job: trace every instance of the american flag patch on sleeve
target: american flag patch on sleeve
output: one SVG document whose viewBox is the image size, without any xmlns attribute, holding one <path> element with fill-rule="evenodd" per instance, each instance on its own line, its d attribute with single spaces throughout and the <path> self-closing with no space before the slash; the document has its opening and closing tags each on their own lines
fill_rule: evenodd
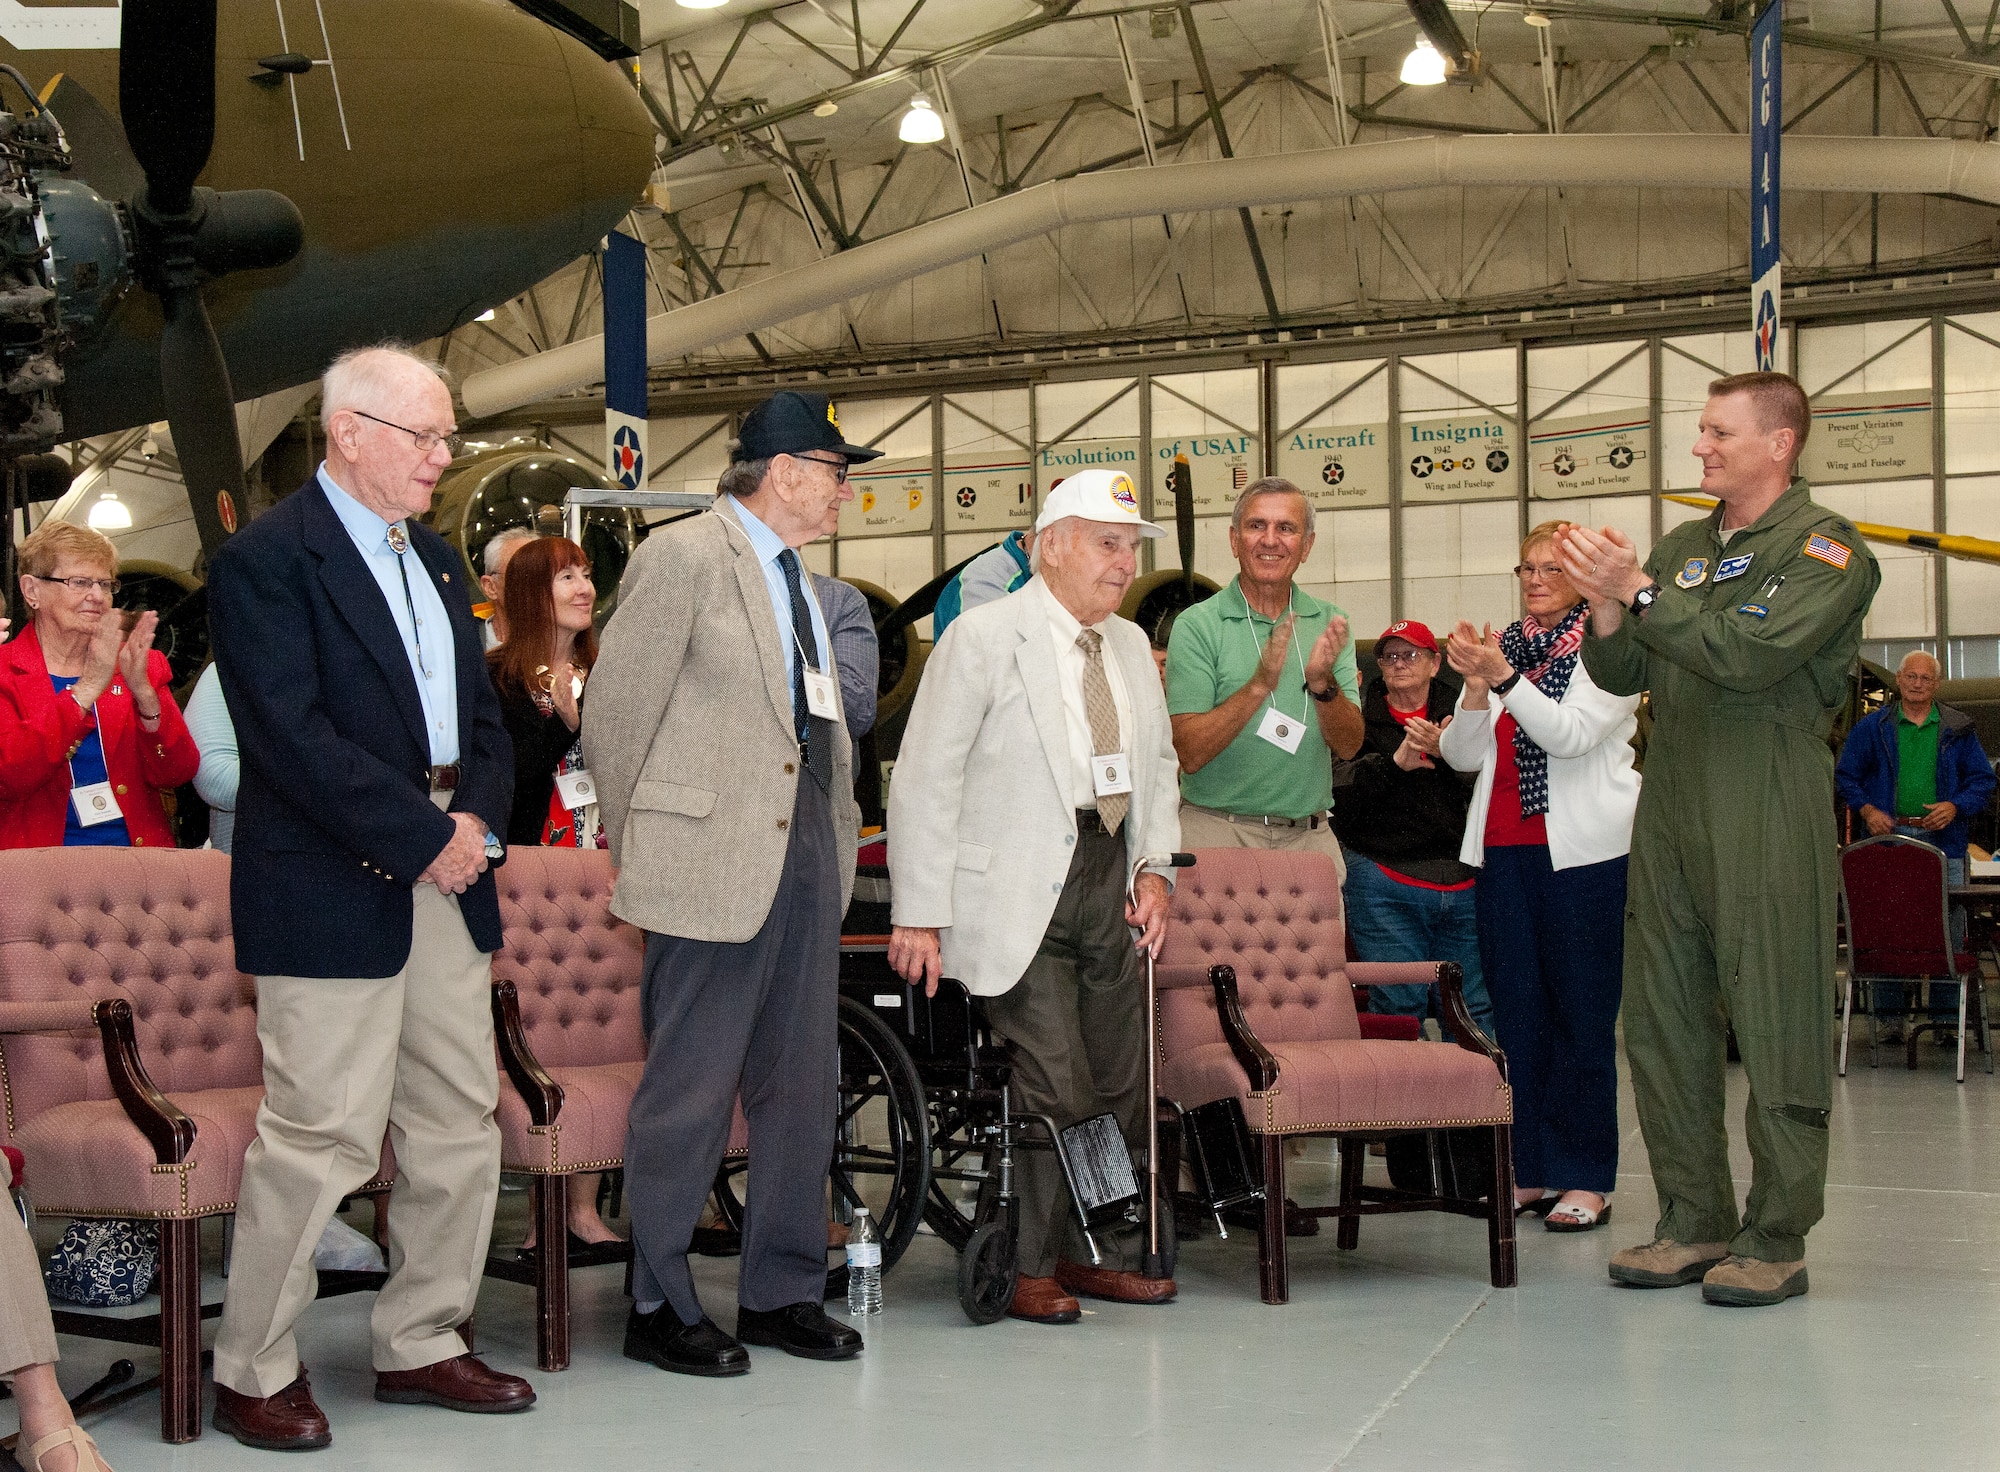
<svg viewBox="0 0 2000 1472">
<path fill-rule="evenodd" d="M 1815 558 L 1842 570 L 1848 567 L 1852 554 L 1850 548 L 1822 534 L 1811 534 L 1803 550 L 1804 555 Z"/>
</svg>

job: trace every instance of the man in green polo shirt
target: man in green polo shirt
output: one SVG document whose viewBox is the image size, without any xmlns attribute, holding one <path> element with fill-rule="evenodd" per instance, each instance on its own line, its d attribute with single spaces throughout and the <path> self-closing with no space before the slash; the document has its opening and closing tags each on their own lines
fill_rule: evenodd
<svg viewBox="0 0 2000 1472">
<path fill-rule="evenodd" d="M 1345 612 L 1296 588 L 1293 578 L 1314 544 L 1313 511 L 1305 495 L 1287 479 L 1268 477 L 1249 484 L 1232 511 L 1229 541 L 1241 571 L 1225 590 L 1177 616 L 1166 664 L 1167 701 L 1183 773 L 1181 823 L 1184 846 L 1307 849 L 1327 853 L 1344 878 L 1345 865 L 1327 819 L 1332 800 L 1330 751 L 1347 760 L 1359 750 L 1364 736 L 1356 661 Z"/>
</svg>

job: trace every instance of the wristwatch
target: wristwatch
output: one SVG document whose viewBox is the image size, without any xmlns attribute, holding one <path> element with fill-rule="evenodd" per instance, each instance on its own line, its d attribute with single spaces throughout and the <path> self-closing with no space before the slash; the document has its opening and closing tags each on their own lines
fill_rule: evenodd
<svg viewBox="0 0 2000 1472">
<path fill-rule="evenodd" d="M 1635 616 L 1643 617 L 1660 597 L 1662 589 L 1658 581 L 1649 583 L 1633 595 L 1629 607 Z"/>
<path fill-rule="evenodd" d="M 1302 682 L 1302 689 L 1315 701 L 1321 703 L 1330 703 L 1339 698 L 1342 692 L 1337 679 L 1329 685 L 1327 690 L 1323 693 L 1312 690 L 1309 684 Z"/>
<path fill-rule="evenodd" d="M 1494 694 L 1503 696 L 1517 684 L 1522 677 L 1522 673 L 1517 669 L 1504 680 L 1491 687 Z"/>
</svg>

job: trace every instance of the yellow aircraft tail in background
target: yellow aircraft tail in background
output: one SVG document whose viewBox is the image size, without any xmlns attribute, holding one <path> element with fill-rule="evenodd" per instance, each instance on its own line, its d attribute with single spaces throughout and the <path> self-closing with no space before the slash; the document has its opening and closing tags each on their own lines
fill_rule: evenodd
<svg viewBox="0 0 2000 1472">
<path fill-rule="evenodd" d="M 1864 538 L 1879 542 L 1908 546 L 1966 560 L 2000 565 L 2000 542 L 1981 538 L 1937 533 L 1876 524 L 1855 522 L 1856 528 Z M 1663 499 L 1707 510 L 1718 504 L 1712 497 L 1670 494 Z"/>
</svg>

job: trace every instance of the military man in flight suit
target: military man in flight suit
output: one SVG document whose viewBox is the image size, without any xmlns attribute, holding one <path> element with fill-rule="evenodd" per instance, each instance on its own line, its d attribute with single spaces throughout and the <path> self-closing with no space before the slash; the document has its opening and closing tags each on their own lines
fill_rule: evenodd
<svg viewBox="0 0 2000 1472">
<path fill-rule="evenodd" d="M 1655 718 L 1633 838 L 1625 944 L 1625 1029 L 1637 1105 L 1661 1208 L 1655 1242 L 1616 1253 L 1608 1269 L 1614 1281 L 1643 1288 L 1702 1282 L 1706 1302 L 1761 1307 L 1807 1292 L 1804 1235 L 1823 1216 L 1832 1074 L 1837 859 L 1829 737 L 1881 572 L 1851 523 L 1816 504 L 1793 470 L 1811 423 L 1805 394 L 1788 375 L 1753 372 L 1712 382 L 1694 452 L 1704 463 L 1702 490 L 1721 502 L 1711 515 L 1668 531 L 1641 568 L 1629 539 L 1576 526 L 1559 535 L 1558 554 L 1593 610 L 1581 657 L 1597 685 L 1617 695 L 1651 691 Z M 1745 1209 L 1737 1213 L 1724 1116 L 1725 1030 L 1733 1024 L 1751 1091 L 1745 1124 L 1754 1173 Z"/>
</svg>

